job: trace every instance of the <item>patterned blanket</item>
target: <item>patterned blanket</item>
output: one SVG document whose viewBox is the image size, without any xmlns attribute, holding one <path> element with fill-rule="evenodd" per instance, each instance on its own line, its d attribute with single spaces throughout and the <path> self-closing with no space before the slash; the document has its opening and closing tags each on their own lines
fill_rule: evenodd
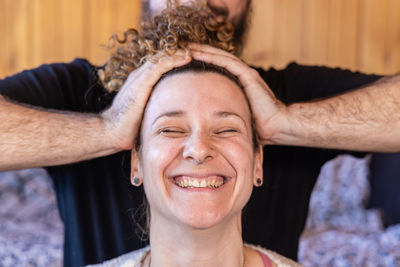
<svg viewBox="0 0 400 267">
<path fill-rule="evenodd" d="M 8 267 L 23 266 L 62 266 L 63 236 L 63 225 L 59 217 L 52 183 L 46 172 L 40 168 L 20 171 L 0 173 L 0 266 Z"/>
<path fill-rule="evenodd" d="M 299 261 L 308 266 L 335 266 L 392 267 L 400 266 L 400 224 L 384 229 L 382 219 L 382 214 L 377 210 L 366 210 L 365 206 L 369 198 L 369 183 L 368 179 L 369 169 L 369 157 L 362 159 L 355 158 L 344 154 L 324 165 L 321 172 L 311 197 L 310 206 L 306 227 L 301 239 L 299 250 Z"/>
</svg>

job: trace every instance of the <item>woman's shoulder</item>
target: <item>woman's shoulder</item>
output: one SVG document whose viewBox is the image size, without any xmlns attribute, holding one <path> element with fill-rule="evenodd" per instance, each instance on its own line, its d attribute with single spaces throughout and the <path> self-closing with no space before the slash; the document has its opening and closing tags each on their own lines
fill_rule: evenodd
<svg viewBox="0 0 400 267">
<path fill-rule="evenodd" d="M 265 255 L 278 267 L 299 267 L 304 266 L 294 261 L 275 252 L 264 248 L 260 246 L 250 245 L 251 244 L 246 244 L 246 246 L 251 248 Z"/>
<path fill-rule="evenodd" d="M 150 248 L 148 245 L 147 247 L 127 253 L 122 255 L 118 257 L 104 262 L 99 264 L 91 265 L 86 266 L 88 267 L 137 267 L 141 266 L 142 261 L 147 254 Z"/>
</svg>

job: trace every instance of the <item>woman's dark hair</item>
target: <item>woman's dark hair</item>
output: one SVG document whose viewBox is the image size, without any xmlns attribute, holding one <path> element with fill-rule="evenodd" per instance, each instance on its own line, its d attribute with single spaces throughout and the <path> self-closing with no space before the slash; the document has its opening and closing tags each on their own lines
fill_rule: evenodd
<svg viewBox="0 0 400 267">
<path fill-rule="evenodd" d="M 220 74 L 226 77 L 235 83 L 242 89 L 243 89 L 243 87 L 239 79 L 234 75 L 230 72 L 224 68 L 208 63 L 200 61 L 194 60 L 191 61 L 191 62 L 187 64 L 180 67 L 175 68 L 168 72 L 162 75 L 161 80 L 160 78 L 159 82 L 165 77 L 175 74 L 189 72 L 210 72 Z"/>
</svg>

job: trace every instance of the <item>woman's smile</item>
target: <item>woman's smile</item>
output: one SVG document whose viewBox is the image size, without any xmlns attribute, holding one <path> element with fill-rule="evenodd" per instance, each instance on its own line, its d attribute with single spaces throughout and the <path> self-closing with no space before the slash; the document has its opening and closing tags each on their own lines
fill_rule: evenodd
<svg viewBox="0 0 400 267">
<path fill-rule="evenodd" d="M 224 185 L 228 180 L 226 177 L 219 175 L 209 175 L 201 176 L 185 175 L 182 175 L 174 177 L 171 180 L 178 186 L 182 188 L 189 189 L 201 188 L 204 189 L 216 189 Z"/>
</svg>

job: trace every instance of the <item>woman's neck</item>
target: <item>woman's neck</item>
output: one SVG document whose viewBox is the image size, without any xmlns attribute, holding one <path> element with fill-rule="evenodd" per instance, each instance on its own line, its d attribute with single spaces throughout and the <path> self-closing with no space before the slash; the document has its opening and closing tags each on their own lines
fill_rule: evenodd
<svg viewBox="0 0 400 267">
<path fill-rule="evenodd" d="M 152 218 L 150 233 L 150 249 L 151 267 L 168 266 L 203 266 L 212 267 L 217 266 L 242 267 L 245 262 L 243 244 L 241 233 L 241 220 L 240 215 L 238 217 L 222 223 L 212 228 L 204 230 L 194 229 L 190 227 L 175 224 L 161 218 Z"/>
</svg>

